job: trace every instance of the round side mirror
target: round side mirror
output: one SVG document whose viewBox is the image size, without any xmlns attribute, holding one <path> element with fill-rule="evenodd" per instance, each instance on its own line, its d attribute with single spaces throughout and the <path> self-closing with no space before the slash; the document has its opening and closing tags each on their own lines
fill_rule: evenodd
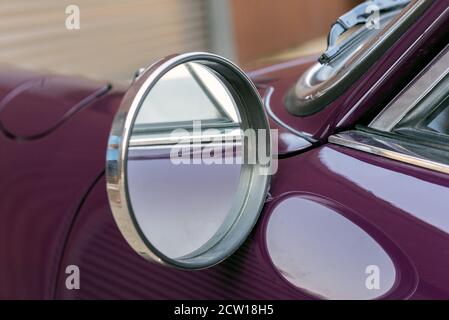
<svg viewBox="0 0 449 320">
<path fill-rule="evenodd" d="M 106 171 L 108 195 L 114 218 L 121 232 L 133 249 L 147 259 L 183 269 L 199 269 L 212 266 L 226 259 L 243 243 L 255 224 L 265 201 L 272 169 L 271 138 L 268 122 L 257 90 L 243 71 L 226 59 L 208 53 L 188 53 L 163 59 L 146 69 L 134 82 L 124 97 L 113 124 L 109 140 Z"/>
</svg>

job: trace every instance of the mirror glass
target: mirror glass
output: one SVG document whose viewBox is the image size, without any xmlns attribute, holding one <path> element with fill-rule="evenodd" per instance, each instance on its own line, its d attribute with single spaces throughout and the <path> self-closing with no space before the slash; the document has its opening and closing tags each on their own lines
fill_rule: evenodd
<svg viewBox="0 0 449 320">
<path fill-rule="evenodd" d="M 168 258 L 182 260 L 201 254 L 218 242 L 235 220 L 243 200 L 238 197 L 242 172 L 242 133 L 241 119 L 236 106 L 236 102 L 221 76 L 207 66 L 194 62 L 189 62 L 177 66 L 165 73 L 149 90 L 143 99 L 132 125 L 126 164 L 127 178 L 127 193 L 133 214 L 141 232 L 152 246 Z"/>
</svg>

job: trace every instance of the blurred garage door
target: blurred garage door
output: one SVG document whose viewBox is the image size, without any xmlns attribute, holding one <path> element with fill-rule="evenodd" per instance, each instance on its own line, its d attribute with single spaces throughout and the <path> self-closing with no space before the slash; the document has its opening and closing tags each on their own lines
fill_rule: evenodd
<svg viewBox="0 0 449 320">
<path fill-rule="evenodd" d="M 197 50 L 208 50 L 208 38 L 206 18 L 206 0 L 129 0 L 125 1 L 97 0 L 27 0 L 1 0 L 0 5 L 0 63 L 15 64 L 26 68 L 43 69 L 72 74 L 82 74 L 93 78 L 125 80 L 129 79 L 135 70 L 142 66 L 147 66 L 158 58 L 172 53 Z M 80 30 L 68 30 L 65 23 L 67 17 L 66 6 L 76 4 L 80 10 Z"/>
</svg>

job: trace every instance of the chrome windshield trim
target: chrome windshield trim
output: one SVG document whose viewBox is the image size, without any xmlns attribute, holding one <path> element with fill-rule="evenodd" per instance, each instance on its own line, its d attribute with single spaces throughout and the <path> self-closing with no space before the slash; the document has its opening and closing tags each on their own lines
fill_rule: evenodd
<svg viewBox="0 0 449 320">
<path fill-rule="evenodd" d="M 338 44 L 338 39 L 346 32 L 357 25 L 363 24 L 367 24 L 369 20 L 370 14 L 374 8 L 383 13 L 395 10 L 399 8 L 402 9 L 409 4 L 411 0 L 368 0 L 358 5 L 351 10 L 339 17 L 336 22 L 332 26 L 328 36 L 328 41 L 327 50 L 322 54 L 318 60 L 322 64 L 326 64 L 330 62 L 342 52 L 348 42 L 344 41 Z"/>
<path fill-rule="evenodd" d="M 445 78 L 449 75 L 449 45 L 429 64 L 430 65 L 416 77 L 412 84 L 407 87 L 386 107 L 382 110 L 370 124 L 368 127 L 382 131 L 392 131 L 395 126 L 412 110 Z"/>
<path fill-rule="evenodd" d="M 395 17 L 378 33 L 370 40 L 361 47 L 340 69 L 337 73 L 324 82 L 311 88 L 302 85 L 304 80 L 304 75 L 299 78 L 295 86 L 290 89 L 286 97 L 286 106 L 288 111 L 292 114 L 298 116 L 309 116 L 324 109 L 328 105 L 343 93 L 371 67 L 375 64 L 378 60 L 422 15 L 434 2 L 427 0 L 412 0 L 409 5 L 405 8 Z"/>
<path fill-rule="evenodd" d="M 437 150 L 432 152 L 429 148 L 411 143 L 360 131 L 347 131 L 349 132 L 340 133 L 329 137 L 328 141 L 333 144 L 342 146 L 361 151 L 415 166 L 432 170 L 438 172 L 449 174 L 449 157 L 439 155 Z"/>
<path fill-rule="evenodd" d="M 391 66 L 384 74 L 371 88 L 371 89 L 366 92 L 363 98 L 351 108 L 338 123 L 336 127 L 341 127 L 354 112 L 358 108 L 360 104 L 375 88 L 379 86 L 379 84 L 383 82 L 387 76 L 389 74 L 395 69 L 397 65 L 410 51 L 414 47 L 415 47 L 426 33 L 433 28 L 434 25 L 438 22 L 449 12 L 449 8 L 440 14 L 440 15 L 426 30 L 421 36 L 417 38 L 413 44 L 403 53 L 396 63 Z"/>
</svg>

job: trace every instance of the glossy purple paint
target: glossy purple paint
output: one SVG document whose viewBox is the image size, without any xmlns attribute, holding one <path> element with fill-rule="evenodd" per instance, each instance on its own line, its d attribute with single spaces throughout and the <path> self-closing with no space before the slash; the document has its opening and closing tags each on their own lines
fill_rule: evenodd
<svg viewBox="0 0 449 320">
<path fill-rule="evenodd" d="M 0 121 L 10 134 L 0 134 L 0 194 L 0 298 L 7 299 L 147 298 L 202 299 L 312 299 L 316 297 L 290 284 L 272 262 L 267 250 L 265 237 L 267 224 L 281 202 L 294 195 L 307 195 L 341 215 L 362 229 L 378 243 L 393 260 L 398 273 L 395 284 L 384 298 L 411 298 L 416 299 L 449 298 L 449 231 L 446 214 L 449 191 L 449 176 L 341 147 L 326 145 L 295 155 L 302 147 L 303 140 L 272 119 L 272 126 L 281 130 L 280 152 L 284 157 L 279 164 L 279 171 L 273 178 L 270 198 L 253 233 L 238 252 L 225 262 L 211 269 L 193 272 L 174 270 L 144 261 L 128 246 L 115 225 L 107 200 L 104 177 L 105 152 L 110 126 L 125 89 L 117 88 L 98 93 L 107 84 L 65 77 L 50 78 L 41 75 L 3 68 L 0 74 Z M 287 114 L 283 106 L 283 94 L 312 61 L 308 58 L 252 73 L 264 99 L 281 120 L 294 129 L 310 133 L 323 142 L 330 133 L 353 125 L 367 110 L 394 93 L 393 87 L 402 83 L 405 72 L 418 57 L 427 60 L 430 53 L 424 47 L 436 43 L 447 31 L 447 19 L 434 30 L 423 32 L 447 7 L 447 1 L 435 1 L 433 8 L 395 45 L 383 59 L 348 92 L 319 114 L 306 118 L 297 118 Z M 81 289 L 73 292 L 65 288 L 65 266 L 77 264 L 81 270 Z M 339 121 L 358 103 L 354 112 L 338 125 Z M 415 48 L 409 45 L 421 35 L 422 39 Z M 86 104 L 79 103 L 93 94 L 94 99 Z M 377 86 L 373 86 L 382 74 L 387 75 Z M 398 59 L 407 47 L 410 54 Z M 17 139 L 17 137 L 37 136 L 32 139 Z M 394 61 L 399 62 L 387 73 Z"/>
<path fill-rule="evenodd" d="M 107 84 L 60 76 L 45 76 L 14 70 L 3 69 L 0 73 L 0 121 L 1 125 L 0 142 L 0 174 L 2 178 L 0 208 L 0 298 L 50 298 L 54 295 L 55 282 L 65 241 L 78 209 L 89 187 L 104 169 L 104 158 L 107 142 L 106 138 L 114 115 L 124 91 L 106 91 Z M 103 94 L 99 96 L 99 89 Z"/>
<path fill-rule="evenodd" d="M 57 297 L 66 299 L 79 298 L 196 299 L 309 299 L 314 297 L 285 281 L 272 263 L 266 248 L 265 239 L 266 225 L 276 205 L 296 194 L 318 197 L 323 205 L 338 207 L 338 213 L 361 228 L 377 242 L 394 261 L 398 274 L 394 287 L 384 298 L 389 299 L 413 298 L 417 299 L 438 298 L 449 298 L 449 277 L 446 271 L 449 264 L 449 240 L 444 202 L 432 203 L 434 198 L 418 197 L 423 188 L 430 194 L 436 194 L 444 199 L 449 196 L 449 178 L 444 175 L 351 150 L 334 146 L 324 146 L 292 158 L 281 160 L 278 173 L 275 177 L 272 186 L 272 200 L 267 204 L 260 221 L 251 236 L 237 253 L 224 263 L 208 270 L 189 272 L 175 270 L 147 262 L 130 249 L 116 227 L 109 210 L 103 180 L 98 182 L 79 215 L 71 234 L 62 265 L 77 264 L 83 271 L 83 285 L 80 291 L 67 291 L 64 286 L 65 277 L 61 273 L 58 283 Z M 442 217 L 431 222 L 424 222 L 429 216 Z M 421 207 L 428 207 L 424 212 Z"/>
</svg>

